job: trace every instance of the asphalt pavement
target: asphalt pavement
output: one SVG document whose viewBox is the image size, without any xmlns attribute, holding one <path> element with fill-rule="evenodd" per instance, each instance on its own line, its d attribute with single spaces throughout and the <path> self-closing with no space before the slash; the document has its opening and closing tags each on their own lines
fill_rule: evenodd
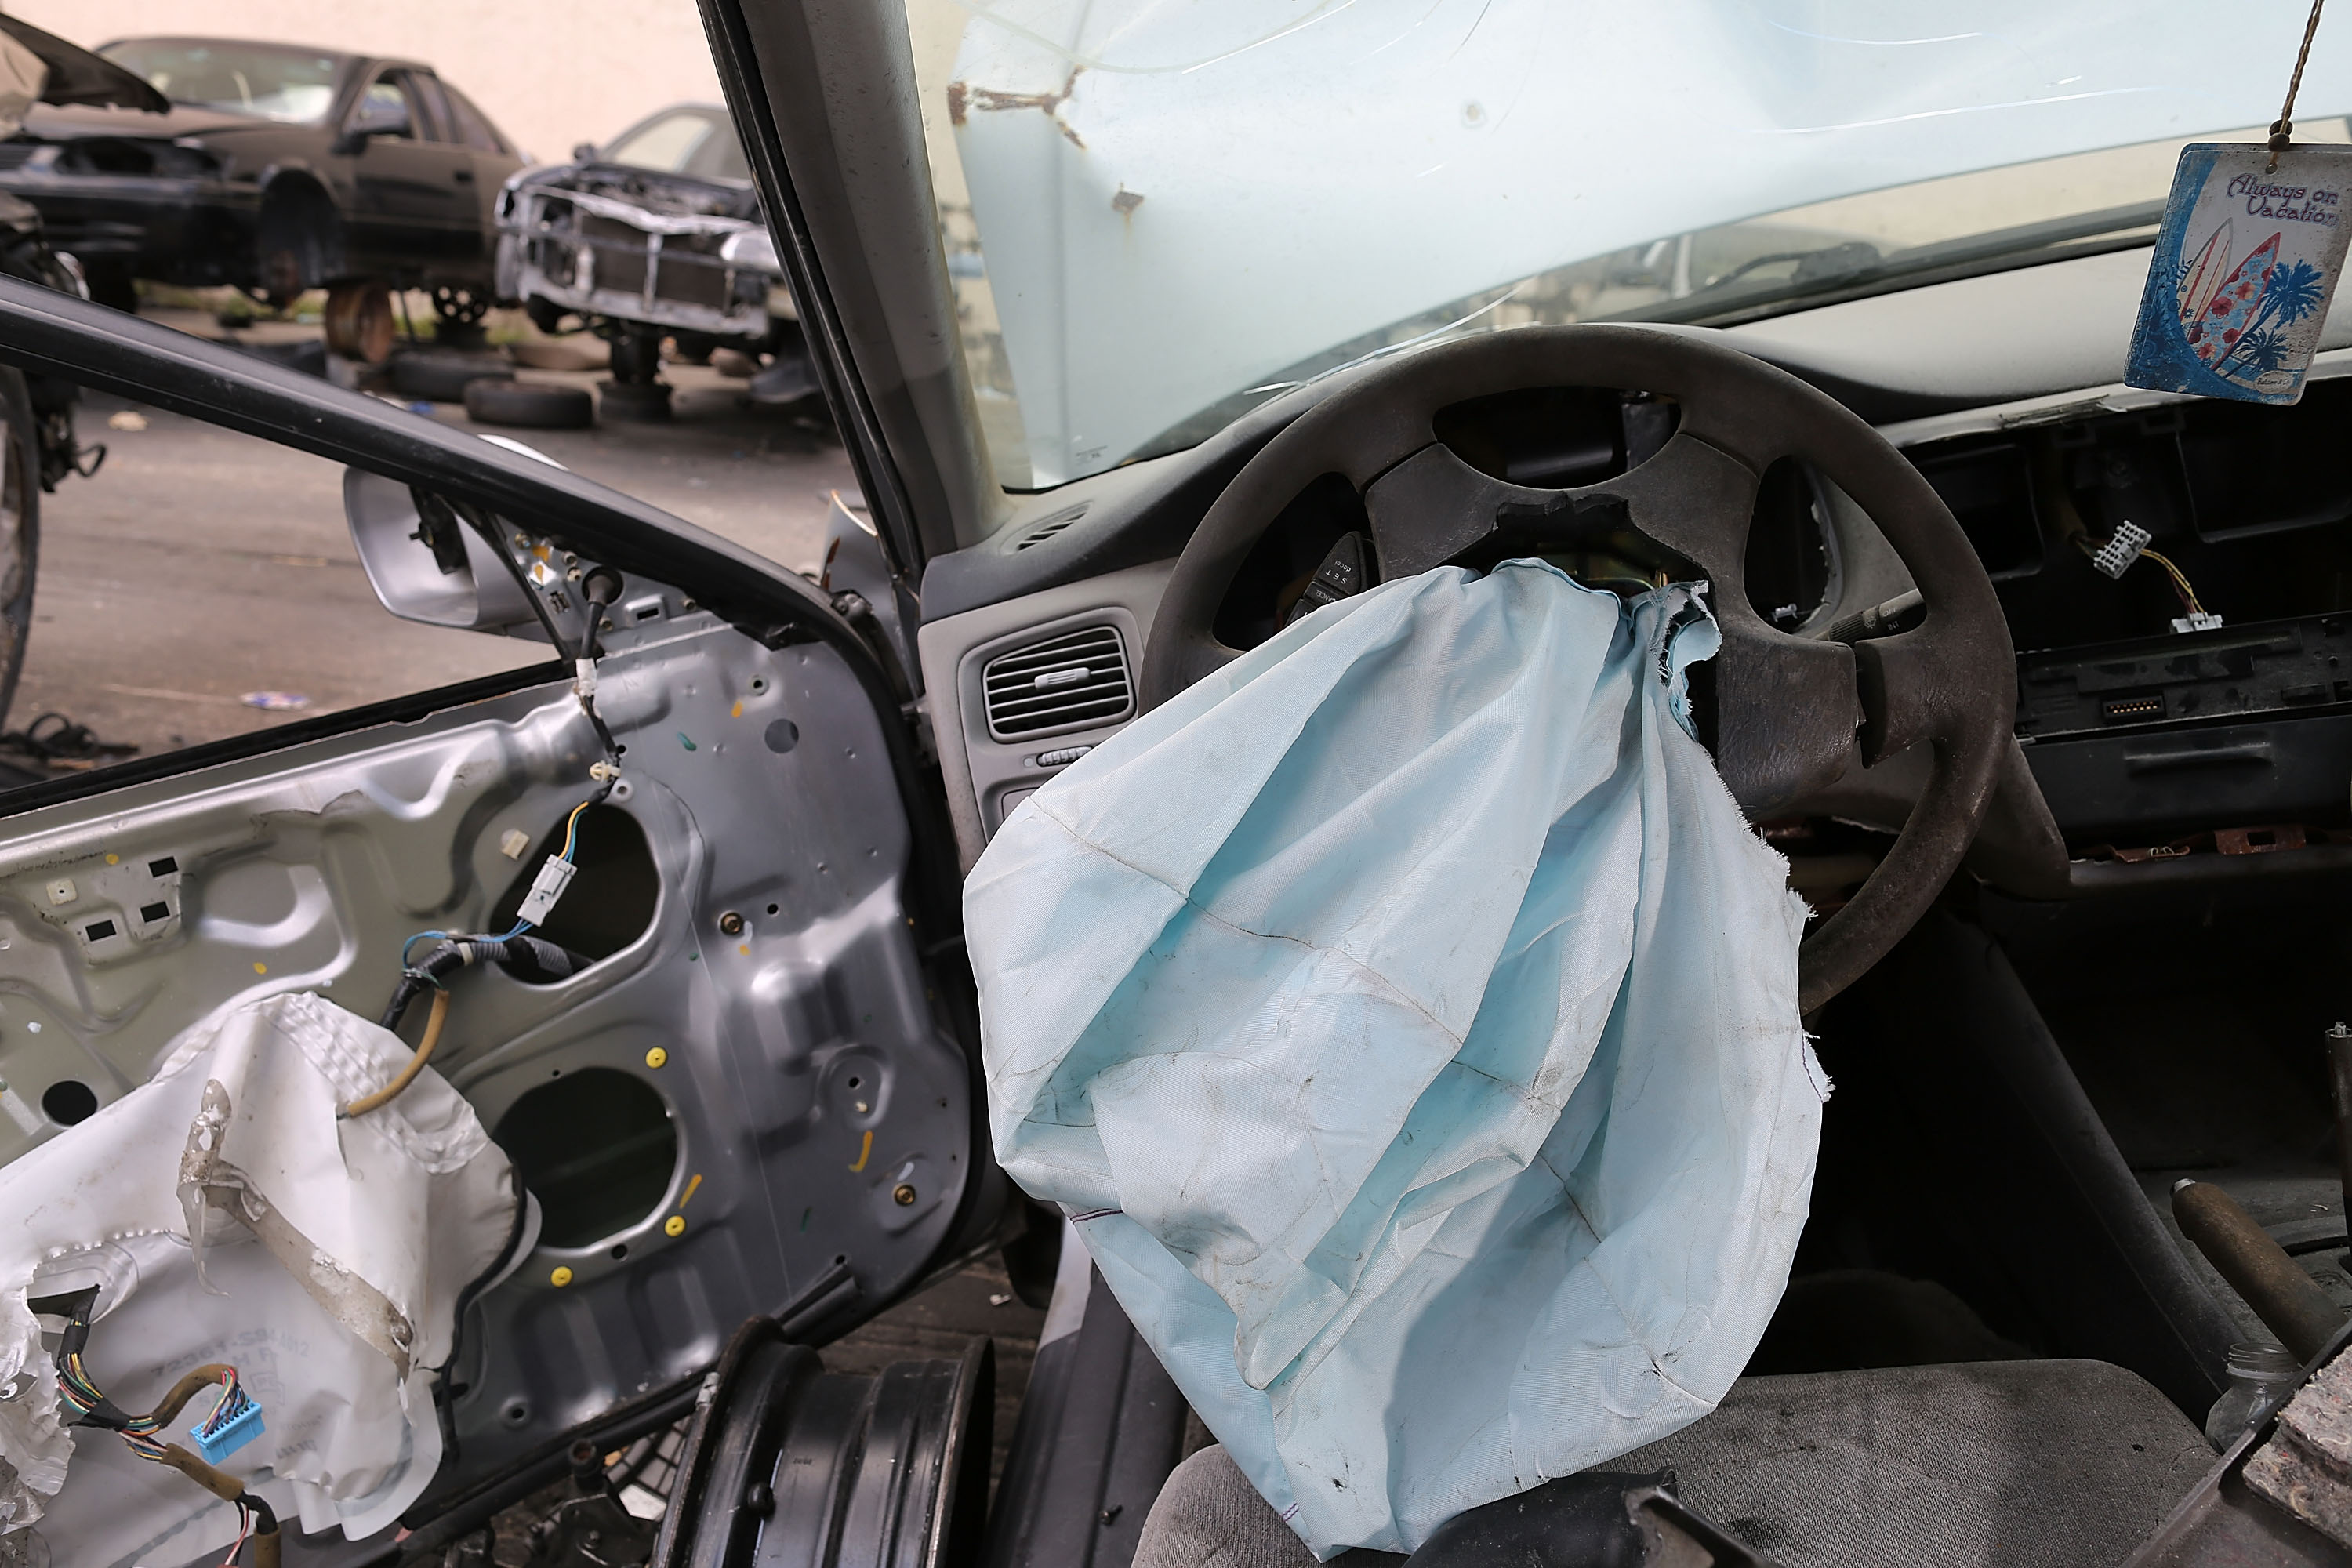
<svg viewBox="0 0 2352 1568">
<path fill-rule="evenodd" d="M 106 741 L 152 753 L 484 675 L 547 658 L 543 645 L 399 622 L 378 605 L 352 552 L 341 514 L 341 466 L 179 416 L 86 395 L 77 420 L 84 440 L 105 443 L 108 459 L 93 479 L 69 478 L 43 500 L 34 619 L 22 680 L 5 723 L 19 730 L 45 712 L 61 713 Z M 833 493 L 857 496 L 847 458 L 822 416 L 749 405 L 742 385 L 705 367 L 670 366 L 675 416 L 665 424 L 605 424 L 582 431 L 505 431 L 567 466 L 796 570 L 817 566 Z M 427 416 L 471 430 L 461 407 L 441 404 Z M 595 374 L 526 372 L 529 378 L 593 384 Z"/>
</svg>

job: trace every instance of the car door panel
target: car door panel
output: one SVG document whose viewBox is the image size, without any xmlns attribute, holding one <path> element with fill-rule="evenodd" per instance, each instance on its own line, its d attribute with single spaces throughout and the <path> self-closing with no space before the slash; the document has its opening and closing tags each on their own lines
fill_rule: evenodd
<svg viewBox="0 0 2352 1568">
<path fill-rule="evenodd" d="M 479 202 L 472 155 L 465 147 L 431 139 L 438 132 L 416 80 L 404 72 L 391 72 L 372 91 L 394 90 L 406 110 L 406 132 L 371 136 L 351 156 L 356 204 L 355 225 L 372 250 L 408 263 L 471 259 L 481 248 Z"/>
<path fill-rule="evenodd" d="M 478 246 L 478 197 L 473 186 L 470 156 L 464 151 L 402 138 L 374 138 L 354 156 L 354 172 L 362 226 L 374 237 L 375 249 L 411 260 L 464 258 Z M 455 176 L 460 165 L 467 177 L 463 183 Z"/>
<path fill-rule="evenodd" d="M 973 1041 L 952 985 L 926 965 L 927 948 L 950 953 L 953 868 L 884 671 L 804 581 L 569 474 L 383 405 L 71 300 L 0 282 L 0 357 L 35 365 L 78 359 L 85 384 L 145 387 L 150 401 L 261 432 L 497 510 L 504 540 L 534 563 L 551 602 L 602 563 L 624 574 L 597 678 L 596 707 L 622 752 L 622 782 L 583 824 L 579 873 L 541 930 L 592 961 L 565 979 L 536 985 L 488 968 L 453 975 L 447 1031 L 434 1060 L 522 1168 L 539 1237 L 513 1272 L 470 1303 L 443 1394 L 452 1450 L 436 1490 L 445 1495 L 558 1449 L 572 1425 L 698 1377 L 743 1317 L 818 1300 L 803 1331 L 835 1333 L 872 1312 L 959 1244 L 992 1170 L 974 1142 Z M 564 667 L 541 667 L 337 729 L 320 721 L 205 752 L 177 771 L 151 760 L 116 788 L 103 773 L 0 804 L 0 1162 L 59 1131 L 40 1104 L 68 1081 L 102 1105 L 144 1083 L 174 1036 L 212 1010 L 278 989 L 311 989 L 373 1019 L 401 972 L 403 942 L 418 931 L 499 929 L 604 753 Z"/>
</svg>

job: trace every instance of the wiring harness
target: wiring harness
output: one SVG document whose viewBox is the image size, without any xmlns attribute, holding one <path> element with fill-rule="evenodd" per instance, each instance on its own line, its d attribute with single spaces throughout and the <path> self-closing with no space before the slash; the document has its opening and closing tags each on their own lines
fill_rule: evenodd
<svg viewBox="0 0 2352 1568">
<path fill-rule="evenodd" d="M 61 1316 L 66 1321 L 54 1357 L 61 1401 L 71 1413 L 70 1425 L 113 1431 L 137 1457 L 177 1470 L 238 1510 L 240 1531 L 222 1567 L 235 1563 L 247 1539 L 255 1541 L 254 1568 L 278 1568 L 282 1545 L 278 1520 L 269 1505 L 216 1466 L 263 1431 L 262 1408 L 240 1385 L 236 1368 L 222 1363 L 197 1367 L 176 1382 L 152 1411 L 138 1415 L 122 1410 L 107 1396 L 89 1371 L 84 1358 L 99 1289 L 94 1288 L 28 1302 L 34 1312 Z M 194 1453 L 160 1436 L 196 1396 L 214 1385 L 222 1391 L 211 1412 L 189 1429 L 198 1449 Z"/>
<path fill-rule="evenodd" d="M 559 945 L 529 934 L 550 915 L 576 872 L 581 823 L 586 813 L 610 796 L 621 780 L 620 748 L 595 704 L 603 613 L 621 595 L 622 579 L 608 568 L 594 568 L 580 583 L 585 624 L 575 647 L 566 639 L 531 578 L 503 542 L 497 521 L 478 510 L 415 489 L 422 532 L 454 540 L 456 528 L 470 527 L 479 533 L 506 565 L 555 649 L 572 656 L 575 669 L 574 696 L 600 742 L 604 756 L 588 770 L 596 787 L 568 814 L 562 848 L 548 857 L 519 906 L 513 925 L 503 933 L 427 931 L 413 934 L 403 945 L 401 975 L 379 1023 L 396 1031 L 417 995 L 435 993 L 425 1028 L 411 1058 L 386 1085 L 340 1108 L 341 1119 L 364 1115 L 393 1100 L 413 1082 L 437 1047 L 450 1005 L 445 978 L 463 968 L 488 963 L 535 983 L 562 978 L 582 967 L 583 961 Z M 433 943 L 417 958 L 419 943 Z"/>
<path fill-rule="evenodd" d="M 2197 630 L 2221 624 L 2206 611 L 2184 572 L 2170 558 L 2150 547 L 2151 533 L 2135 524 L 2124 521 L 2105 542 L 2095 543 L 2084 531 L 2072 535 L 2098 573 L 2118 582 L 2132 564 L 2144 558 L 2162 569 L 2184 611 L 2184 621 L 2176 622 L 2177 630 Z"/>
</svg>

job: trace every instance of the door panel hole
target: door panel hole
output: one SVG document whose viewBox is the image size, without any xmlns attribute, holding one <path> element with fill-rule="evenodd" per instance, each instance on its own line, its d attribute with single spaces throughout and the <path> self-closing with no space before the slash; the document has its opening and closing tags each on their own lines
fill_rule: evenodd
<svg viewBox="0 0 2352 1568">
<path fill-rule="evenodd" d="M 535 933 L 592 961 L 603 959 L 634 942 L 651 924 L 659 893 L 659 877 L 642 828 L 627 811 L 600 804 L 583 815 L 574 860 L 578 870 L 554 910 Z M 511 882 L 495 905 L 486 930 L 503 931 L 514 924 L 516 912 L 547 857 L 562 850 L 564 837 L 560 821 L 534 850 L 525 855 Z"/>
<path fill-rule="evenodd" d="M 666 1103 L 654 1089 L 631 1074 L 606 1068 L 589 1068 L 526 1092 L 500 1117 L 492 1136 L 512 1161 L 542 1210 L 541 1245 L 564 1248 L 594 1245 L 641 1222 L 662 1205 L 679 1158 L 677 1135 Z"/>
<path fill-rule="evenodd" d="M 63 1079 L 50 1085 L 41 1096 L 42 1110 L 48 1119 L 60 1125 L 73 1126 L 88 1119 L 99 1110 L 99 1101 L 94 1090 L 79 1080 Z"/>
</svg>

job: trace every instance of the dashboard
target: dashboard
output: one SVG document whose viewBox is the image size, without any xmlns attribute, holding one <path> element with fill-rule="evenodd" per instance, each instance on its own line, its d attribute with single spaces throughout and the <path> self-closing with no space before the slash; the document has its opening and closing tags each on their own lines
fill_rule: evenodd
<svg viewBox="0 0 2352 1568">
<path fill-rule="evenodd" d="M 1936 488 L 1975 547 L 2001 601 L 2018 658 L 2017 746 L 1971 868 L 2021 893 L 2053 897 L 2104 867 L 2352 842 L 2352 321 L 2330 317 L 2303 402 L 2289 408 L 2226 404 L 2123 387 L 2120 366 L 2147 260 L 2126 251 L 1850 302 L 1732 330 L 1726 339 L 1814 382 L 1878 427 Z M 931 563 L 919 641 L 930 719 L 966 868 L 1023 798 L 1135 716 L 1139 660 L 1163 585 L 1192 529 L 1243 464 L 1335 381 L 1267 404 L 1200 447 L 1044 494 L 990 540 Z M 1869 519 L 1816 473 L 1787 461 L 1764 476 L 1742 587 L 1759 616 L 1794 635 L 1853 639 L 1903 626 L 1910 578 Z M 1435 434 L 1475 468 L 1514 483 L 1566 488 L 1612 477 L 1654 452 L 1674 427 L 1672 405 L 1613 389 L 1564 387 L 1462 404 L 1440 416 Z M 1217 619 L 1221 641 L 1251 647 L 1277 629 L 1335 544 L 1364 528 L 1360 500 L 1335 478 L 1296 498 L 1235 576 Z M 1895 758 L 1850 782 L 1832 817 L 1760 825 L 1819 884 L 1801 889 L 1826 909 L 1867 869 L 1907 810 L 1925 770 Z M 1658 570 L 1635 541 L 1555 559 L 1580 581 L 1632 589 Z M 2100 546 L 2147 535 L 2117 575 L 2101 570 Z"/>
</svg>

